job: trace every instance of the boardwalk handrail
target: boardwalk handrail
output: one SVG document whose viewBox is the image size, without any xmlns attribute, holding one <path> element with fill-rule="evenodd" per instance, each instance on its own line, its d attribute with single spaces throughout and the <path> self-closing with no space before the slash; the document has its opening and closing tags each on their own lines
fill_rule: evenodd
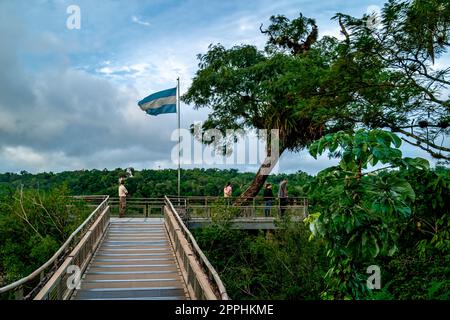
<svg viewBox="0 0 450 320">
<path fill-rule="evenodd" d="M 99 197 L 102 201 L 90 215 L 85 220 L 69 237 L 65 242 L 51 258 L 40 267 L 33 272 L 29 275 L 10 284 L 0 288 L 0 294 L 16 289 L 25 284 L 33 280 L 39 276 L 43 279 L 45 274 L 45 270 L 49 267 L 58 263 L 59 259 L 68 252 L 73 241 L 77 236 L 82 235 L 82 231 L 89 225 L 94 222 L 99 214 L 105 209 L 108 204 L 109 196 L 97 196 L 97 200 Z M 84 197 L 80 197 L 81 199 Z"/>
<path fill-rule="evenodd" d="M 59 268 L 54 272 L 49 280 L 34 298 L 34 300 L 68 300 L 80 283 L 80 278 L 77 279 L 77 273 L 79 277 L 84 273 L 104 235 L 109 225 L 110 211 L 109 204 L 106 205 L 90 227 L 72 251 L 68 254 L 66 258 Z"/>
<path fill-rule="evenodd" d="M 222 282 L 218 274 L 214 268 L 208 260 L 198 245 L 195 239 L 182 220 L 178 213 L 175 209 L 173 205 L 167 196 L 165 196 L 165 200 L 170 209 L 174 216 L 183 234 L 191 245 L 193 249 L 193 251 L 196 255 L 200 262 L 206 270 L 212 277 L 212 279 L 210 279 L 219 291 L 220 299 L 224 300 L 228 300 L 230 299 Z"/>
<path fill-rule="evenodd" d="M 137 198 L 131 197 L 126 199 L 126 210 L 125 217 L 157 217 L 155 216 L 162 217 L 164 216 L 165 199 L 162 197 L 156 198 L 143 198 L 141 197 Z M 119 216 L 119 205 L 120 201 L 119 197 L 109 197 L 109 204 L 111 208 L 111 212 L 112 216 Z"/>
<path fill-rule="evenodd" d="M 169 199 L 173 199 L 188 200 L 211 200 L 228 199 L 233 203 L 240 198 L 239 196 L 235 196 L 226 198 L 222 196 L 184 196 L 170 195 L 166 195 Z M 294 201 L 300 205 L 306 205 L 308 202 L 308 197 L 302 196 L 304 197 L 287 197 L 290 201 Z M 265 201 L 268 197 L 260 196 L 255 196 L 253 197 L 248 197 L 247 200 L 252 202 L 254 201 L 261 202 Z M 270 198 L 275 201 L 279 201 L 280 198 L 276 195 Z M 139 199 L 147 199 L 145 198 L 136 198 Z M 246 205 L 242 205 L 245 206 L 251 206 L 248 204 Z"/>
<path fill-rule="evenodd" d="M 273 216 L 273 211 L 282 208 L 292 216 L 301 216 L 306 217 L 308 213 L 308 197 L 287 197 L 285 203 L 281 203 L 280 198 L 276 197 L 267 198 L 258 196 L 256 197 L 249 197 L 247 202 L 244 204 L 237 204 L 235 203 L 240 197 L 232 197 L 226 198 L 222 196 L 184 196 L 180 197 L 176 196 L 167 196 L 176 207 L 180 206 L 186 208 L 186 217 L 190 218 L 197 217 L 211 217 L 213 209 L 217 207 L 225 206 L 227 210 L 232 210 L 237 217 L 262 217 Z"/>
</svg>

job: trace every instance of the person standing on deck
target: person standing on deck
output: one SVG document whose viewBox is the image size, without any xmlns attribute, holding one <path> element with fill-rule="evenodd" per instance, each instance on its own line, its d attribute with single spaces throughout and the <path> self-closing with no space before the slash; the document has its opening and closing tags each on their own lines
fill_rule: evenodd
<svg viewBox="0 0 450 320">
<path fill-rule="evenodd" d="M 279 200 L 279 209 L 280 217 L 282 218 L 284 217 L 285 209 L 286 211 L 288 193 L 287 192 L 287 185 L 288 181 L 285 179 L 280 183 L 279 188 L 278 194 Z"/>
<path fill-rule="evenodd" d="M 119 189 L 118 188 L 120 202 L 119 203 L 119 218 L 120 218 L 124 217 L 126 209 L 126 197 L 128 193 L 128 192 L 125 186 L 124 185 L 124 178 L 120 178 L 120 182 Z"/>
<path fill-rule="evenodd" d="M 224 193 L 224 198 L 226 198 L 226 204 L 229 205 L 230 203 L 230 199 L 232 195 L 232 189 L 231 182 L 228 182 L 226 186 L 225 186 L 223 191 Z"/>
<path fill-rule="evenodd" d="M 265 203 L 265 207 L 264 211 L 265 217 L 269 217 L 272 204 L 273 204 L 274 194 L 273 195 L 272 185 L 269 183 L 268 185 L 267 183 L 263 194 Z"/>
</svg>

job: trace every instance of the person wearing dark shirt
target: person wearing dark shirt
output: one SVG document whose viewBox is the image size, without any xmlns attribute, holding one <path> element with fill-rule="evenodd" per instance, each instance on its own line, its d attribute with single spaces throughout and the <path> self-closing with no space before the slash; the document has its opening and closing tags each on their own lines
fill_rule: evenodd
<svg viewBox="0 0 450 320">
<path fill-rule="evenodd" d="M 265 217 L 269 217 L 270 215 L 271 207 L 273 203 L 274 196 L 271 184 L 266 184 L 264 191 L 264 195 L 263 193 L 265 203 L 265 207 L 264 211 Z"/>
</svg>

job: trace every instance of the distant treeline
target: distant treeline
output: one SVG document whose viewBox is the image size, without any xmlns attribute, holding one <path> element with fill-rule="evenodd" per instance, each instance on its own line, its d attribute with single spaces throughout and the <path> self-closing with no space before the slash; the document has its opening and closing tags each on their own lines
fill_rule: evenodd
<svg viewBox="0 0 450 320">
<path fill-rule="evenodd" d="M 113 170 L 89 170 L 67 171 L 59 173 L 48 172 L 33 174 L 23 171 L 19 174 L 13 173 L 0 173 L 0 194 L 10 193 L 22 186 L 27 189 L 33 189 L 48 190 L 54 187 L 66 185 L 71 195 L 104 195 L 117 196 L 118 179 L 122 176 L 127 176 L 125 169 L 118 168 Z M 217 196 L 223 194 L 223 188 L 227 182 L 231 182 L 233 189 L 233 196 L 238 196 L 249 186 L 255 175 L 254 173 L 242 173 L 235 169 L 226 170 L 212 169 L 181 170 L 181 194 L 185 196 Z M 126 180 L 126 185 L 131 197 L 160 197 L 177 194 L 177 170 L 171 169 L 164 170 L 149 170 L 133 171 L 133 177 Z M 287 174 L 269 175 L 268 182 L 274 184 L 274 191 L 278 191 L 278 184 L 284 179 L 289 179 L 288 190 L 290 196 L 305 196 L 304 186 L 314 178 L 306 173 L 300 171 L 294 174 Z"/>
</svg>

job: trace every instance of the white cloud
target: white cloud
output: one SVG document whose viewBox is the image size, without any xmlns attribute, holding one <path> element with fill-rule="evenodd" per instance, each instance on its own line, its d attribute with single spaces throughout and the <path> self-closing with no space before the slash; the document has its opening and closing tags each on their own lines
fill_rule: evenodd
<svg viewBox="0 0 450 320">
<path fill-rule="evenodd" d="M 145 26 L 149 27 L 151 24 L 148 22 L 141 20 L 137 17 L 136 16 L 132 16 L 132 21 L 135 23 Z"/>
<path fill-rule="evenodd" d="M 341 33 L 341 29 L 338 27 L 328 27 L 330 28 L 326 28 L 320 31 L 320 35 L 321 37 L 325 36 L 329 36 L 334 37 L 338 39 L 343 40 L 344 39 L 344 35 Z"/>
<path fill-rule="evenodd" d="M 16 124 L 15 126 L 16 120 L 16 119 L 13 114 L 10 113 L 5 111 L 0 110 L 0 132 L 13 132 L 16 128 Z"/>
<path fill-rule="evenodd" d="M 72 170 L 82 168 L 82 165 L 80 161 L 77 157 L 67 157 L 62 151 L 48 152 L 37 151 L 29 147 L 23 146 L 7 146 L 0 150 L 0 156 L 1 162 L 8 163 L 13 163 L 14 167 L 21 168 L 21 170 L 26 170 L 30 172 L 36 172 L 56 170 Z"/>
<path fill-rule="evenodd" d="M 103 67 L 99 69 L 95 70 L 99 73 L 110 75 L 115 73 L 124 72 L 130 72 L 130 68 L 126 66 L 122 66 L 124 67 Z"/>
<path fill-rule="evenodd" d="M 43 156 L 35 152 L 31 148 L 20 146 L 15 146 L 11 147 L 5 147 L 2 153 L 6 160 L 12 162 L 21 164 L 26 166 L 41 167 L 45 164 L 45 160 Z"/>
</svg>

